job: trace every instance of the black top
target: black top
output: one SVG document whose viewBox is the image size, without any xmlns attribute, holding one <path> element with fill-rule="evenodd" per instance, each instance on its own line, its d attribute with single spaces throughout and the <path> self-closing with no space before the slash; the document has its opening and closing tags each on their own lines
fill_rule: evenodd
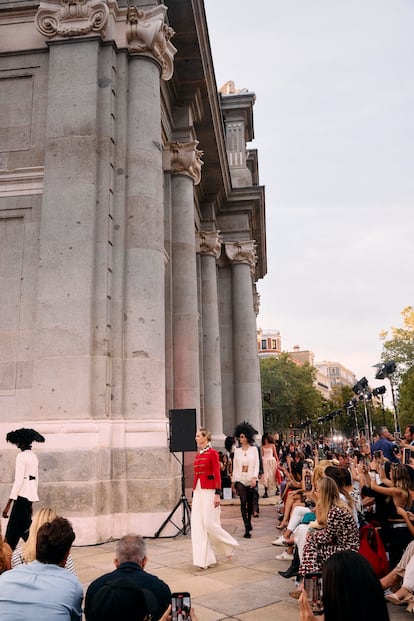
<svg viewBox="0 0 414 621">
<path fill-rule="evenodd" d="M 149 591 L 153 594 L 157 604 L 155 609 L 151 611 L 153 621 L 158 621 L 165 611 L 171 602 L 171 591 L 167 584 L 157 577 L 145 571 L 136 562 L 126 562 L 119 565 L 117 569 L 98 578 L 91 583 L 88 588 L 86 593 L 84 610 L 86 620 L 88 620 L 88 615 L 91 605 L 94 596 L 103 585 L 112 581 L 118 580 L 120 578 L 131 580 L 135 586 Z"/>
</svg>

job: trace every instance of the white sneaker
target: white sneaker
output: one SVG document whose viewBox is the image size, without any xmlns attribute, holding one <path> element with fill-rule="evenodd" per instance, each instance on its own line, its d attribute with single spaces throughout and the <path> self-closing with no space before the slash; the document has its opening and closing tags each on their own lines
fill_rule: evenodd
<svg viewBox="0 0 414 621">
<path fill-rule="evenodd" d="M 280 554 L 275 557 L 277 560 L 281 560 L 292 561 L 294 557 L 293 554 L 291 554 L 285 551 L 286 552 L 284 552 Z"/>
<path fill-rule="evenodd" d="M 271 545 L 280 546 L 284 546 L 286 545 L 286 541 L 282 534 L 280 537 L 279 537 L 275 540 L 271 542 L 273 544 Z"/>
</svg>

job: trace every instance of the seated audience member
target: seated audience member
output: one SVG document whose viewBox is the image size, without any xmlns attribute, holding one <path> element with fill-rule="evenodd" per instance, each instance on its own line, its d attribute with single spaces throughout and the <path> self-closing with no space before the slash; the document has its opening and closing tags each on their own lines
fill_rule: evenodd
<svg viewBox="0 0 414 621">
<path fill-rule="evenodd" d="M 11 562 L 12 550 L 10 546 L 3 540 L 2 534 L 0 528 L 0 574 L 7 570 L 11 569 Z"/>
<path fill-rule="evenodd" d="M 147 562 L 146 549 L 146 544 L 143 538 L 138 535 L 130 534 L 123 537 L 117 542 L 114 562 L 116 569 L 94 580 L 87 589 L 85 600 L 85 617 L 87 621 L 98 618 L 93 616 L 93 611 L 95 607 L 95 598 L 101 588 L 121 579 L 125 582 L 129 582 L 134 588 L 144 589 L 152 595 L 149 612 L 153 621 L 161 620 L 171 601 L 171 591 L 167 584 L 154 575 L 143 570 Z M 123 616 L 118 617 L 124 621 Z"/>
<path fill-rule="evenodd" d="M 0 621 L 80 621 L 82 617 L 82 611 L 81 607 L 83 596 L 82 586 L 76 577 L 64 568 L 68 556 L 75 537 L 71 524 L 65 518 L 57 517 L 53 521 L 43 524 L 38 531 L 36 551 L 36 559 L 30 563 L 20 565 L 0 576 Z"/>
<path fill-rule="evenodd" d="M 29 535 L 26 542 L 21 546 L 16 547 L 11 558 L 11 567 L 13 568 L 23 563 L 28 563 L 36 559 L 36 552 L 37 534 L 39 529 L 44 523 L 53 521 L 57 516 L 54 510 L 49 507 L 45 507 L 40 509 L 34 514 L 29 531 Z M 65 564 L 65 568 L 76 574 L 72 557 L 71 557 L 70 553 Z"/>
<path fill-rule="evenodd" d="M 368 561 L 355 551 L 348 550 L 333 554 L 324 564 L 322 569 L 323 589 L 322 599 L 324 611 L 324 621 L 352 621 L 366 619 L 372 619 L 376 621 L 389 621 L 389 616 L 380 583 Z M 317 621 L 323 617 L 313 615 L 307 593 L 303 590 L 299 599 L 300 615 L 300 621 Z"/>
<path fill-rule="evenodd" d="M 359 551 L 359 532 L 351 508 L 341 500 L 338 487 L 334 480 L 326 476 L 318 482 L 318 498 L 315 510 L 317 522 L 311 523 L 304 548 L 300 573 L 303 575 L 307 573 L 320 571 L 323 564 L 336 552 L 347 550 Z"/>
<path fill-rule="evenodd" d="M 136 585 L 128 578 L 120 578 L 104 584 L 96 593 L 91 604 L 88 609 L 88 621 L 113 621 L 118 618 L 122 621 L 146 621 L 151 619 L 151 615 L 150 611 L 157 607 L 157 603 L 153 594 L 146 589 L 142 589 Z M 171 618 L 171 604 L 166 610 L 159 621 L 169 621 Z M 198 621 L 193 609 L 191 609 L 191 621 Z"/>
</svg>

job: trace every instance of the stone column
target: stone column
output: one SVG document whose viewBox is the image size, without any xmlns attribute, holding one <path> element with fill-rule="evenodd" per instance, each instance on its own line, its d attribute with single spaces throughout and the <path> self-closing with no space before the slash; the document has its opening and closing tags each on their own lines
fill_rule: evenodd
<svg viewBox="0 0 414 621">
<path fill-rule="evenodd" d="M 174 408 L 179 409 L 196 408 L 199 424 L 200 398 L 197 283 L 196 252 L 194 218 L 194 185 L 198 184 L 201 178 L 202 152 L 197 150 L 198 140 L 185 143 L 171 143 L 170 148 L 172 181 L 171 185 L 172 199 L 172 310 L 174 386 Z"/>
<path fill-rule="evenodd" d="M 165 417 L 165 336 L 164 273 L 163 178 L 161 128 L 160 78 L 170 79 L 172 71 L 172 56 L 175 50 L 168 41 L 174 32 L 164 24 L 165 8 L 161 6 L 145 12 L 134 7 L 128 9 L 126 35 L 130 52 L 127 119 L 128 129 L 126 209 L 127 217 L 125 271 L 124 360 L 124 414 L 127 418 L 158 419 Z"/>
<path fill-rule="evenodd" d="M 262 428 L 261 398 L 259 362 L 257 347 L 257 329 L 254 305 L 252 275 L 256 262 L 255 241 L 242 241 L 242 242 L 225 242 L 225 252 L 232 265 L 233 332 L 234 386 L 236 413 L 236 424 L 243 421 L 249 421 L 261 434 Z"/>
<path fill-rule="evenodd" d="M 222 240 L 218 231 L 199 232 L 197 238 L 201 264 L 201 296 L 202 318 L 203 359 L 204 389 L 205 425 L 212 433 L 215 440 L 224 439 L 222 409 L 221 384 L 220 342 L 219 325 L 217 277 L 217 269 L 216 260 L 220 257 Z"/>
</svg>

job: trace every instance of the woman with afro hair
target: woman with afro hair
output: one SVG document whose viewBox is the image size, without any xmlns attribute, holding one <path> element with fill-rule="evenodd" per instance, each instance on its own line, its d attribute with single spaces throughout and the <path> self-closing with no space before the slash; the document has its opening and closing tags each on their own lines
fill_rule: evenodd
<svg viewBox="0 0 414 621">
<path fill-rule="evenodd" d="M 237 425 L 234 434 L 240 445 L 234 452 L 232 481 L 232 485 L 240 498 L 241 513 L 245 529 L 244 538 L 250 538 L 252 528 L 251 519 L 253 512 L 253 507 L 254 493 L 258 484 L 259 468 L 259 452 L 258 448 L 254 443 L 254 437 L 257 433 L 250 423 L 244 422 Z"/>
<path fill-rule="evenodd" d="M 32 503 L 39 500 L 38 495 L 38 461 L 37 457 L 31 450 L 33 441 L 44 442 L 45 438 L 33 429 L 21 428 L 17 430 L 9 432 L 6 437 L 7 442 L 14 444 L 22 451 L 16 456 L 15 478 L 9 499 L 2 513 L 3 518 L 8 518 L 11 505 L 13 505 L 6 531 L 5 539 L 13 551 L 21 537 L 25 542 L 28 538 L 32 517 Z"/>
</svg>

